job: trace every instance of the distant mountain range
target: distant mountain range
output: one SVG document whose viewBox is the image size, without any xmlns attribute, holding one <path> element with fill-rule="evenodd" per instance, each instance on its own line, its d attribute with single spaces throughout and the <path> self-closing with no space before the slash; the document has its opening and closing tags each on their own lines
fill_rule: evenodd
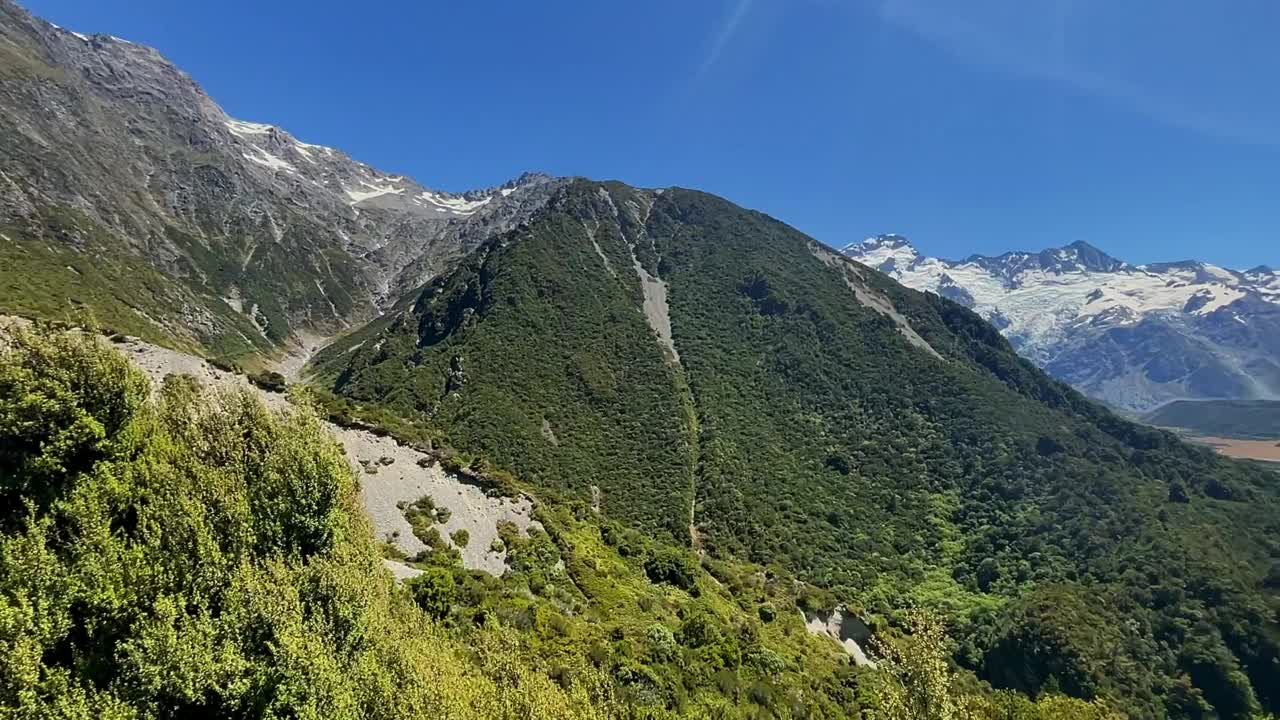
<svg viewBox="0 0 1280 720">
<path fill-rule="evenodd" d="M 883 272 L 909 287 L 933 292 L 971 308 L 1000 329 L 1019 353 L 1091 396 L 1122 410 L 1141 413 L 1178 399 L 1280 399 L 1280 273 L 1264 265 L 1242 272 L 1195 260 L 1133 266 L 1083 242 L 1037 252 L 1011 252 L 995 257 L 976 255 L 956 261 L 922 255 L 904 236 L 883 234 L 843 248 L 846 255 Z"/>
</svg>

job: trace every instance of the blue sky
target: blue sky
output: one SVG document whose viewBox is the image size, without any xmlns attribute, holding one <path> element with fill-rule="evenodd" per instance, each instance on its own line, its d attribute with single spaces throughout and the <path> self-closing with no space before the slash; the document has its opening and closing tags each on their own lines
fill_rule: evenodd
<svg viewBox="0 0 1280 720">
<path fill-rule="evenodd" d="M 410 174 L 428 186 L 452 190 L 497 184 L 528 169 L 622 180 L 642 186 L 695 186 L 769 213 L 833 245 L 881 232 L 906 233 L 924 252 L 949 257 L 1060 245 L 1083 239 L 1134 263 L 1195 257 L 1234 267 L 1280 263 L 1280 49 L 1280 4 L 1272 0 L 738 0 L 403 2 L 109 0 L 26 0 L 31 11 L 74 30 L 113 34 L 156 47 L 193 76 L 235 117 L 281 125 L 305 141 L 333 145 L 381 169 Z"/>
</svg>

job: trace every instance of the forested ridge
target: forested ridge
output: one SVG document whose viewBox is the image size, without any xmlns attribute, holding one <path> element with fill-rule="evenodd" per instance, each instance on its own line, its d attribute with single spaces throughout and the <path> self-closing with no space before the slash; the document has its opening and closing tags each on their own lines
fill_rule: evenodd
<svg viewBox="0 0 1280 720">
<path fill-rule="evenodd" d="M 456 553 L 440 547 L 411 560 L 423 573 L 399 586 L 380 564 L 391 548 L 375 542 L 354 501 L 356 477 L 301 395 L 291 411 L 271 411 L 247 391 L 212 391 L 188 375 L 171 375 L 157 388 L 102 339 L 41 326 L 0 331 L 0 489 L 6 500 L 0 519 L 0 717 L 489 718 L 927 718 L 1116 720 L 1108 705 L 1049 693 L 1035 700 L 984 686 L 945 660 L 951 644 L 936 616 L 914 616 L 907 635 L 885 634 L 880 668 L 856 668 L 834 643 L 805 633 L 798 609 L 825 605 L 830 598 L 780 569 L 702 558 L 574 505 L 542 504 L 529 535 L 501 527 L 509 568 L 500 578 L 461 568 Z M 439 515 L 427 498 L 405 511 Z"/>
<path fill-rule="evenodd" d="M 906 289 L 858 265 L 822 257 L 820 245 L 779 222 L 702 193 L 675 189 L 659 193 L 581 180 L 525 226 L 488 242 L 455 271 L 426 286 L 413 305 L 322 354 L 319 363 L 350 412 L 392 412 L 417 432 L 518 474 L 536 490 L 585 504 L 599 488 L 606 515 L 645 531 L 689 543 L 688 521 L 709 556 L 778 565 L 862 612 L 882 632 L 905 624 L 903 609 L 919 606 L 941 611 L 960 639 L 955 660 L 998 688 L 1108 699 L 1134 717 L 1249 717 L 1280 703 L 1280 632 L 1276 618 L 1280 550 L 1275 475 L 1185 444 L 1170 434 L 1124 421 L 1021 360 L 993 328 L 959 305 Z M 678 363 L 665 354 L 645 320 L 637 264 L 666 284 Z M 885 299 L 936 355 L 914 343 L 876 298 Z"/>
</svg>

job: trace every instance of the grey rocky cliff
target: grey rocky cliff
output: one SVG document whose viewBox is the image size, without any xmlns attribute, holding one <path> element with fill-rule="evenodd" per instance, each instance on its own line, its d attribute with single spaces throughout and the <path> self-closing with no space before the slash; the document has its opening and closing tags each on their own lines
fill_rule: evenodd
<svg viewBox="0 0 1280 720">
<path fill-rule="evenodd" d="M 0 0 L 0 163 L 0 224 L 9 243 L 50 243 L 95 257 L 132 256 L 174 282 L 163 294 L 185 310 L 163 318 L 165 303 L 133 309 L 172 331 L 204 344 L 220 334 L 237 334 L 258 348 L 285 345 L 300 333 L 325 336 L 374 316 L 494 233 L 511 229 L 542 204 L 562 181 L 531 173 L 500 186 L 458 194 L 431 190 L 410 178 L 382 172 L 329 147 L 304 143 L 279 127 L 231 119 L 191 78 L 150 48 L 106 35 L 84 35 L 45 23 L 8 0 Z"/>
</svg>

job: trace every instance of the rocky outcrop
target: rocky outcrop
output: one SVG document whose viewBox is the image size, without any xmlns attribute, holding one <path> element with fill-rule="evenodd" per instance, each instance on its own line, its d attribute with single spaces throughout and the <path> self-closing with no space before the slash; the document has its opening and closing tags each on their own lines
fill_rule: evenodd
<svg viewBox="0 0 1280 720">
<path fill-rule="evenodd" d="M 404 444 L 376 430 L 325 423 L 327 428 L 343 448 L 359 480 L 361 501 L 379 539 L 389 542 L 409 557 L 428 548 L 415 536 L 400 506 L 429 495 L 436 507 L 449 509 L 448 521 L 438 525 L 443 541 L 453 546 L 452 533 L 466 529 L 470 540 L 458 549 L 465 567 L 500 576 L 507 568 L 496 524 L 509 521 L 522 532 L 533 526 L 531 501 L 525 497 L 502 497 L 481 487 L 482 481 L 473 474 L 450 470 L 427 450 Z M 121 338 L 116 347 L 151 378 L 156 387 L 170 374 L 190 375 L 209 387 L 245 390 L 258 396 L 272 409 L 287 410 L 290 406 L 287 394 L 266 391 L 247 381 L 244 376 L 216 368 L 201 358 L 153 345 L 134 338 Z M 418 574 L 414 569 L 394 561 L 386 561 L 400 580 Z M 1 315 L 0 326 L 7 320 Z"/>
<path fill-rule="evenodd" d="M 833 610 L 816 612 L 802 612 L 806 628 L 810 634 L 831 638 L 842 646 L 856 665 L 875 668 L 875 662 L 866 655 L 862 646 L 871 639 L 871 631 L 863 621 L 843 607 L 838 607 Z"/>
</svg>

